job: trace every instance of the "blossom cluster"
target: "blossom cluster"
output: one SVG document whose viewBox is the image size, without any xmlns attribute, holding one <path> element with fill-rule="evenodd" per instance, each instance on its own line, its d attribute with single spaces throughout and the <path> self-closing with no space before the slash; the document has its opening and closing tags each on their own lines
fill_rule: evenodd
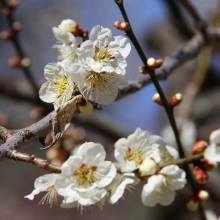
<svg viewBox="0 0 220 220">
<path fill-rule="evenodd" d="M 52 29 L 55 37 L 59 42 L 53 46 L 58 50 L 59 54 L 57 63 L 50 63 L 45 66 L 44 74 L 47 81 L 41 85 L 39 93 L 40 97 L 44 102 L 53 103 L 55 108 L 55 109 L 69 100 L 74 96 L 81 93 L 86 101 L 91 100 L 97 103 L 106 105 L 109 104 L 115 100 L 118 93 L 118 87 L 121 85 L 126 84 L 125 77 L 127 63 L 125 59 L 129 54 L 131 49 L 131 45 L 125 37 L 119 36 L 113 37 L 110 29 L 98 25 L 92 28 L 88 39 L 81 44 L 77 43 L 76 36 L 79 36 L 80 29 L 77 23 L 73 20 L 67 19 L 68 20 L 63 20 L 59 26 Z"/>
<path fill-rule="evenodd" d="M 35 195 L 47 190 L 47 194 L 41 199 L 41 203 L 47 202 L 51 205 L 61 202 L 61 207 L 65 208 L 80 207 L 82 211 L 85 206 L 90 206 L 96 204 L 102 209 L 106 201 L 112 204 L 116 203 L 123 195 L 126 188 L 133 187 L 146 177 L 147 182 L 144 186 L 141 194 L 142 202 L 147 206 L 154 206 L 158 203 L 162 205 L 168 205 L 172 203 L 175 197 L 175 191 L 184 187 L 186 183 L 185 172 L 176 165 L 171 165 L 160 168 L 160 164 L 173 160 L 178 158 L 178 152 L 173 148 L 167 145 L 165 141 L 158 136 L 150 135 L 146 132 L 138 128 L 134 133 L 125 138 L 119 139 L 115 144 L 115 149 L 114 154 L 117 162 L 113 163 L 109 161 L 105 161 L 106 155 L 104 148 L 101 144 L 89 142 L 80 146 L 76 154 L 70 156 L 68 160 L 61 165 L 61 174 L 47 174 L 37 178 L 34 184 L 35 188 L 31 194 L 25 197 L 33 201 Z"/>
</svg>

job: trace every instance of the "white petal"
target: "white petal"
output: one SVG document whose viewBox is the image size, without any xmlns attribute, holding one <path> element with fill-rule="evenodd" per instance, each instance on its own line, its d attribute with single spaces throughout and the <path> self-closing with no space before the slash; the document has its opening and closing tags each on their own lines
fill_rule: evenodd
<svg viewBox="0 0 220 220">
<path fill-rule="evenodd" d="M 166 145 L 166 148 L 167 150 L 173 158 L 175 160 L 179 159 L 179 152 L 174 148 L 170 146 Z"/>
<path fill-rule="evenodd" d="M 45 190 L 49 187 L 54 185 L 56 180 L 59 176 L 59 174 L 46 174 L 44 175 L 39 177 L 35 180 L 34 185 L 35 188 Z"/>
<path fill-rule="evenodd" d="M 115 39 L 115 41 L 114 41 L 109 44 L 110 48 L 113 49 L 113 48 L 118 50 L 125 59 L 129 54 L 131 50 L 131 45 L 128 41 L 128 39 L 122 36 L 118 36 L 114 37 Z"/>
<path fill-rule="evenodd" d="M 215 162 L 220 162 L 220 155 L 217 150 L 217 146 L 218 147 L 216 144 L 212 144 L 210 145 L 205 149 L 204 153 L 204 157 L 212 162 L 212 161 Z"/>
<path fill-rule="evenodd" d="M 44 69 L 44 75 L 47 80 L 51 82 L 55 82 L 58 81 L 63 78 L 63 77 L 65 73 L 64 69 L 59 65 L 55 63 L 50 63 L 46 65 Z"/>
<path fill-rule="evenodd" d="M 114 164 L 112 162 L 108 161 L 103 161 L 99 166 L 95 174 L 98 188 L 102 188 L 110 184 L 116 175 L 116 168 Z"/>
<path fill-rule="evenodd" d="M 29 200 L 33 200 L 35 195 L 39 194 L 41 192 L 45 190 L 38 189 L 34 189 L 31 194 L 28 195 L 23 198 L 28 198 Z"/>
<path fill-rule="evenodd" d="M 41 100 L 45 102 L 50 103 L 54 102 L 57 98 L 57 96 L 56 91 L 52 88 L 50 87 L 50 83 L 48 82 L 46 82 L 42 84 L 40 89 L 39 92 L 39 96 Z"/>
<path fill-rule="evenodd" d="M 100 144 L 99 143 L 87 142 L 80 146 L 77 155 L 84 156 L 86 156 L 93 159 L 93 161 L 92 165 L 97 166 L 103 161 L 105 160 L 106 154 L 106 153 L 103 146 Z"/>
<path fill-rule="evenodd" d="M 147 191 L 145 186 L 148 184 L 146 184 L 143 189 L 141 194 L 141 198 L 144 205 L 151 207 L 155 206 L 158 203 L 159 199 L 159 194 L 153 192 L 154 188 L 152 185 L 150 185 L 146 188 L 148 189 Z"/>
<path fill-rule="evenodd" d="M 216 129 L 218 130 L 213 131 L 210 136 L 210 144 L 216 143 L 214 144 L 216 144 L 220 143 L 220 129 Z"/>
<path fill-rule="evenodd" d="M 174 200 L 175 198 L 175 191 L 173 189 L 169 188 L 167 188 L 167 189 L 163 191 L 160 195 L 159 201 L 158 203 L 164 206 L 170 205 Z"/>
</svg>

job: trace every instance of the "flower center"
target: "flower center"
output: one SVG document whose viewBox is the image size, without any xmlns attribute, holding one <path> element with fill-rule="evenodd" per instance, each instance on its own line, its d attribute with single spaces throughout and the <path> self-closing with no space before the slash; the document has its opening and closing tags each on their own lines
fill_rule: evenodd
<svg viewBox="0 0 220 220">
<path fill-rule="evenodd" d="M 79 185 L 83 185 L 87 184 L 91 185 L 95 182 L 95 178 L 94 173 L 96 170 L 98 168 L 94 166 L 90 167 L 86 166 L 86 164 L 82 164 L 77 172 L 76 170 L 73 175 L 78 177 L 78 183 Z"/>
<path fill-rule="evenodd" d="M 115 57 L 111 55 L 111 54 L 108 49 L 108 46 L 107 46 L 100 48 L 96 47 L 95 49 L 95 53 L 94 60 L 100 62 L 110 62 L 108 61 L 114 60 Z"/>
<path fill-rule="evenodd" d="M 127 150 L 126 155 L 124 159 L 130 161 L 135 161 L 135 164 L 138 165 L 142 162 L 143 159 L 142 156 L 143 155 L 141 150 L 133 150 L 129 147 Z"/>
<path fill-rule="evenodd" d="M 62 80 L 60 80 L 57 84 L 56 82 L 57 92 L 58 95 L 62 95 L 64 92 L 66 88 L 66 87 L 70 85 L 70 83 L 66 76 L 64 76 Z"/>
</svg>

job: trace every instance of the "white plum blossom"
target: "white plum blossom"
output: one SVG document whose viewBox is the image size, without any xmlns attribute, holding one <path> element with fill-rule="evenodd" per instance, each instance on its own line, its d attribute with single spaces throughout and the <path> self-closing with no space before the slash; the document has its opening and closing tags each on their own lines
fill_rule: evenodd
<svg viewBox="0 0 220 220">
<path fill-rule="evenodd" d="M 44 75 L 47 80 L 48 81 L 42 84 L 39 93 L 40 99 L 44 101 L 44 102 L 53 103 L 55 108 L 55 109 L 60 105 L 64 104 L 66 102 L 71 99 L 75 92 L 75 87 L 74 83 L 69 77 L 68 72 L 67 74 L 61 65 L 54 63 L 50 63 L 45 66 L 44 71 Z"/>
<path fill-rule="evenodd" d="M 120 75 L 115 72 L 102 72 L 96 71 L 96 72 L 92 70 L 87 66 L 79 64 L 80 63 L 75 63 L 68 69 L 70 77 L 77 83 L 79 90 L 86 100 L 91 99 L 95 102 L 99 104 L 102 104 L 107 105 L 111 103 L 116 99 L 118 92 L 118 87 L 121 85 L 127 84 L 125 80 L 124 75 Z"/>
<path fill-rule="evenodd" d="M 115 144 L 115 148 L 114 155 L 119 164 L 119 166 L 122 172 L 131 172 L 139 168 L 140 164 L 146 159 L 153 159 L 156 163 L 160 163 L 169 161 L 178 158 L 178 153 L 173 147 L 167 146 L 164 140 L 158 136 L 152 135 L 151 137 L 146 131 L 142 131 L 139 127 L 133 134 L 129 135 L 127 139 L 123 138 L 119 139 Z"/>
<path fill-rule="evenodd" d="M 153 207 L 157 204 L 160 204 L 165 206 L 169 205 L 174 201 L 175 195 L 175 190 L 179 190 L 183 188 L 185 186 L 186 182 L 185 176 L 185 172 L 177 166 L 175 165 L 170 165 L 163 168 L 158 175 L 154 175 L 149 178 L 147 184 L 144 185 L 141 196 L 143 204 L 147 206 Z"/>
<path fill-rule="evenodd" d="M 53 27 L 52 30 L 56 39 L 61 42 L 67 44 L 65 45 L 70 45 L 72 43 L 70 39 L 69 38 L 68 33 L 69 33 L 73 34 L 77 32 L 79 28 L 77 23 L 74 21 L 70 19 L 65 19 L 67 20 L 63 20 L 60 25 L 57 26 L 59 27 Z"/>
<path fill-rule="evenodd" d="M 56 189 L 59 195 L 63 195 L 64 199 L 62 207 L 72 206 L 76 206 L 77 203 L 82 206 L 86 206 L 94 204 L 99 202 L 107 193 L 105 189 L 112 181 L 116 175 L 116 168 L 114 164 L 109 161 L 104 161 L 106 156 L 105 150 L 102 145 L 95 143 L 90 142 L 84 144 L 80 146 L 78 151 L 76 155 L 70 156 L 68 160 L 62 165 L 61 169 L 61 173 L 55 184 Z M 69 205 L 63 205 L 67 203 Z"/>
<path fill-rule="evenodd" d="M 210 140 L 209 146 L 205 149 L 204 153 L 204 157 L 210 161 L 213 162 L 220 162 L 220 129 L 216 129 L 218 130 L 213 131 L 210 136 L 209 138 Z"/>
<path fill-rule="evenodd" d="M 35 196 L 41 192 L 47 192 L 47 194 L 41 199 L 40 203 L 44 204 L 45 202 L 51 205 L 49 206 L 51 206 L 54 204 L 58 205 L 58 202 L 60 202 L 62 197 L 59 195 L 58 194 L 55 188 L 55 182 L 59 175 L 60 174 L 47 174 L 37 178 L 34 183 L 34 185 L 35 189 L 32 192 L 32 193 L 24 197 L 25 198 L 29 198 L 27 199 L 33 200 Z"/>
<path fill-rule="evenodd" d="M 211 210 L 205 210 L 205 215 L 207 220 L 220 220 L 220 217 L 217 218 L 217 215 Z"/>
<path fill-rule="evenodd" d="M 93 27 L 91 31 L 89 36 L 89 40 L 85 41 L 81 45 L 77 50 L 78 57 L 80 62 L 90 67 L 91 71 L 98 72 L 115 72 L 116 74 L 120 74 L 124 75 L 126 71 L 124 70 L 127 65 L 125 59 L 128 55 L 130 53 L 131 47 L 130 43 L 128 42 L 127 38 L 121 36 L 117 36 L 113 39 L 111 30 L 107 28 L 103 28 L 102 26 L 98 25 Z"/>
</svg>

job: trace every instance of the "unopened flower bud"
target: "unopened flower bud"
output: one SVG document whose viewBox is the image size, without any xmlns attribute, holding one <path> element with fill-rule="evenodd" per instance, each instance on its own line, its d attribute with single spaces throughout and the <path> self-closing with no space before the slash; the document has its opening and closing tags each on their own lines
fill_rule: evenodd
<svg viewBox="0 0 220 220">
<path fill-rule="evenodd" d="M 193 174 L 197 183 L 201 184 L 205 184 L 207 181 L 209 177 L 206 171 L 202 169 L 202 168 L 198 166 L 194 166 L 193 170 Z"/>
<path fill-rule="evenodd" d="M 200 190 L 198 193 L 198 198 L 203 201 L 205 201 L 209 199 L 209 193 L 208 192 L 204 190 Z"/>
<path fill-rule="evenodd" d="M 147 74 L 148 72 L 148 71 L 144 66 L 140 66 L 139 68 L 139 72 L 143 74 Z"/>
<path fill-rule="evenodd" d="M 87 116 L 91 114 L 93 110 L 93 104 L 92 106 L 91 102 L 83 100 L 83 101 L 78 104 L 77 109 L 80 114 L 84 116 Z"/>
<path fill-rule="evenodd" d="M 118 29 L 122 30 L 126 32 L 126 31 L 130 30 L 130 24 L 128 22 L 124 22 L 116 21 L 115 23 L 114 21 L 114 26 Z"/>
<path fill-rule="evenodd" d="M 80 36 L 80 34 L 82 34 L 79 27 L 78 23 L 70 19 L 65 19 L 67 20 L 63 20 L 59 26 L 60 29 L 66 32 L 70 32 L 71 33 L 75 36 Z"/>
<path fill-rule="evenodd" d="M 203 141 L 200 141 L 198 142 L 193 146 L 192 151 L 191 149 L 193 155 L 204 152 L 204 151 L 207 147 L 208 146 L 207 142 Z"/>
<path fill-rule="evenodd" d="M 163 60 L 161 59 L 157 59 L 156 62 L 156 68 L 158 68 L 162 66 L 163 62 Z"/>
<path fill-rule="evenodd" d="M 160 105 L 164 105 L 162 103 L 162 101 L 159 94 L 157 93 L 155 94 L 154 95 L 152 99 L 155 100 L 153 101 Z"/>
<path fill-rule="evenodd" d="M 197 196 L 193 195 L 190 195 L 186 204 L 186 207 L 189 209 L 187 210 L 194 211 L 198 210 L 199 202 Z"/>
<path fill-rule="evenodd" d="M 18 0 L 10 0 L 8 5 L 11 10 L 13 10 L 17 7 L 19 3 Z"/>
<path fill-rule="evenodd" d="M 30 118 L 35 119 L 42 117 L 42 116 L 44 112 L 44 110 L 43 109 L 38 107 L 39 108 L 35 108 L 31 110 L 29 114 Z"/>
<path fill-rule="evenodd" d="M 148 61 L 146 63 L 149 69 L 154 70 L 156 67 L 156 60 L 154 58 L 150 58 L 146 60 Z"/>
<path fill-rule="evenodd" d="M 169 103 L 169 105 L 173 107 L 179 105 L 181 103 L 182 99 L 182 95 L 179 93 L 178 93 L 174 95 L 171 99 Z"/>
<path fill-rule="evenodd" d="M 17 34 L 21 29 L 21 23 L 19 22 L 14 22 L 12 26 L 12 27 Z"/>
<path fill-rule="evenodd" d="M 19 58 L 13 57 L 9 59 L 8 62 L 8 66 L 13 68 L 20 67 L 21 63 Z"/>
<path fill-rule="evenodd" d="M 12 33 L 9 31 L 5 30 L 0 33 L 0 37 L 4 40 L 10 40 L 12 37 Z"/>
<path fill-rule="evenodd" d="M 11 12 L 10 8 L 8 7 L 6 7 L 2 9 L 2 14 L 6 16 L 9 16 Z"/>
<path fill-rule="evenodd" d="M 216 170 L 217 170 L 218 166 L 217 162 L 209 161 L 208 159 L 204 158 L 203 158 L 199 161 L 203 164 L 203 168 L 204 167 L 206 171 L 211 171 L 212 172 Z"/>
<path fill-rule="evenodd" d="M 30 66 L 30 59 L 28 58 L 23 58 L 21 61 L 21 66 L 24 68 L 26 68 Z"/>
<path fill-rule="evenodd" d="M 146 176 L 152 175 L 156 173 L 157 169 L 157 166 L 154 160 L 152 159 L 146 159 L 140 164 L 139 169 L 139 173 L 141 177 Z"/>
</svg>

